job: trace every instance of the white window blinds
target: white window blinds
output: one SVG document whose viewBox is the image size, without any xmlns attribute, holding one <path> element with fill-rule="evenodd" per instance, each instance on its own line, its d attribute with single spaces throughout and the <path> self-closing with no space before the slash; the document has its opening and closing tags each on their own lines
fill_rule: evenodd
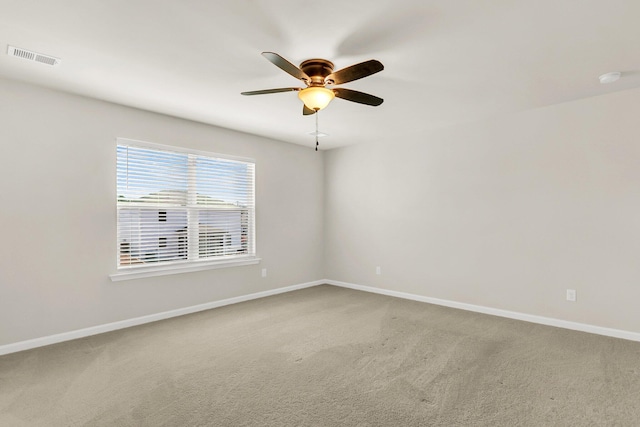
<svg viewBox="0 0 640 427">
<path fill-rule="evenodd" d="M 191 262 L 226 260 L 251 256 L 255 255 L 254 222 L 254 162 L 233 159 L 213 154 L 189 151 L 171 147 L 118 139 L 117 156 L 118 264 L 120 268 L 132 268 L 146 265 L 169 264 L 181 264 Z"/>
</svg>

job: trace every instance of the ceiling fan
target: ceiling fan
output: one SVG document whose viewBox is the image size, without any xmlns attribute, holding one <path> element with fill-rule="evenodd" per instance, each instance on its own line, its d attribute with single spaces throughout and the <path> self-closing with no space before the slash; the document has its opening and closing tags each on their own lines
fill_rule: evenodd
<svg viewBox="0 0 640 427">
<path fill-rule="evenodd" d="M 241 95 L 257 95 L 293 91 L 297 91 L 299 97 L 303 102 L 303 115 L 311 115 L 326 107 L 335 97 L 362 104 L 373 106 L 377 106 L 383 103 L 383 99 L 363 92 L 342 88 L 327 88 L 327 86 L 338 85 L 360 79 L 381 71 L 385 68 L 382 63 L 376 60 L 370 60 L 350 66 L 334 72 L 334 63 L 324 59 L 310 59 L 303 62 L 298 67 L 288 61 L 278 54 L 271 52 L 262 52 L 264 57 L 275 65 L 289 74 L 305 83 L 306 88 L 291 87 L 242 92 Z"/>
</svg>

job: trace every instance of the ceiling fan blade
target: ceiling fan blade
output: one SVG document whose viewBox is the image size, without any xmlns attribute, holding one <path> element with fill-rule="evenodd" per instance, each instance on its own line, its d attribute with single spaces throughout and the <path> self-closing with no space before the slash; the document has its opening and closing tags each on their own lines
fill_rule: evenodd
<svg viewBox="0 0 640 427">
<path fill-rule="evenodd" d="M 307 106 L 303 104 L 303 115 L 311 115 L 316 113 L 316 111 L 307 107 Z"/>
<path fill-rule="evenodd" d="M 298 79 L 306 82 L 310 82 L 310 77 L 305 73 L 298 67 L 288 61 L 281 56 L 275 53 L 271 52 L 262 52 L 263 56 L 275 65 L 294 77 Z"/>
<path fill-rule="evenodd" d="M 325 83 L 338 85 L 366 77 L 381 71 L 385 68 L 382 63 L 376 60 L 370 60 L 353 65 L 337 71 L 329 75 L 325 79 Z"/>
<path fill-rule="evenodd" d="M 271 89 L 252 91 L 245 92 L 241 92 L 242 95 L 256 95 L 267 94 L 285 92 L 294 91 L 298 91 L 302 89 L 298 88 L 295 88 L 291 87 L 289 88 L 283 88 Z"/>
<path fill-rule="evenodd" d="M 383 103 L 383 99 L 366 93 L 361 92 L 348 89 L 340 88 L 334 88 L 333 91 L 336 97 L 350 101 L 362 104 L 373 106 L 378 106 Z"/>
</svg>

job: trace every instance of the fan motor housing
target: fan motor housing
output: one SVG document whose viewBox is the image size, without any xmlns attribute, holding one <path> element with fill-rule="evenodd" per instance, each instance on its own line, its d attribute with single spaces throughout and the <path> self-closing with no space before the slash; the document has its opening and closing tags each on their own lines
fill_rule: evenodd
<svg viewBox="0 0 640 427">
<path fill-rule="evenodd" d="M 300 69 L 311 78 L 311 85 L 315 86 L 318 85 L 323 86 L 325 82 L 326 77 L 333 73 L 334 65 L 333 63 L 327 60 L 323 59 L 310 59 L 305 61 L 300 64 Z"/>
</svg>

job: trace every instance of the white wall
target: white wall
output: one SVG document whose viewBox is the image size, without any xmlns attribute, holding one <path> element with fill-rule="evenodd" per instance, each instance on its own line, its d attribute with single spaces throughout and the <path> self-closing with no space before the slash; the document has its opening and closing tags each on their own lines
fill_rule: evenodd
<svg viewBox="0 0 640 427">
<path fill-rule="evenodd" d="M 325 157 L 325 252 L 326 274 L 329 279 L 390 290 L 612 328 L 640 332 L 640 92 L 631 90 L 423 134 L 417 125 L 414 140 L 366 144 L 328 151 Z M 566 288 L 577 289 L 578 302 L 571 303 L 565 300 Z M 375 275 L 375 266 L 382 266 L 382 276 Z"/>
<path fill-rule="evenodd" d="M 317 154 L 311 149 L 0 79 L 0 223 L 2 228 L 0 250 L 0 345 L 11 343 L 326 278 L 363 285 L 631 331 L 640 332 L 640 191 L 640 90 L 626 91 L 423 134 L 416 129 L 415 140 L 363 144 Z M 116 270 L 115 137 L 123 137 L 256 158 L 258 255 L 264 260 L 257 265 L 116 282 L 107 277 Z M 565 289 L 578 289 L 578 303 L 565 302 Z M 269 268 L 268 278 L 260 278 L 260 268 Z M 382 276 L 375 275 L 375 266 L 382 266 Z"/>
<path fill-rule="evenodd" d="M 323 278 L 322 254 L 323 154 L 308 148 L 57 92 L 6 80 L 0 80 L 0 223 L 2 227 L 0 250 L 0 345 L 26 340 L 301 283 Z M 116 136 L 252 158 L 256 159 L 257 248 L 262 264 L 112 283 L 108 275 L 116 271 Z M 268 277 L 262 278 L 259 271 L 268 268 Z M 211 108 L 224 108 L 212 100 Z"/>
</svg>

